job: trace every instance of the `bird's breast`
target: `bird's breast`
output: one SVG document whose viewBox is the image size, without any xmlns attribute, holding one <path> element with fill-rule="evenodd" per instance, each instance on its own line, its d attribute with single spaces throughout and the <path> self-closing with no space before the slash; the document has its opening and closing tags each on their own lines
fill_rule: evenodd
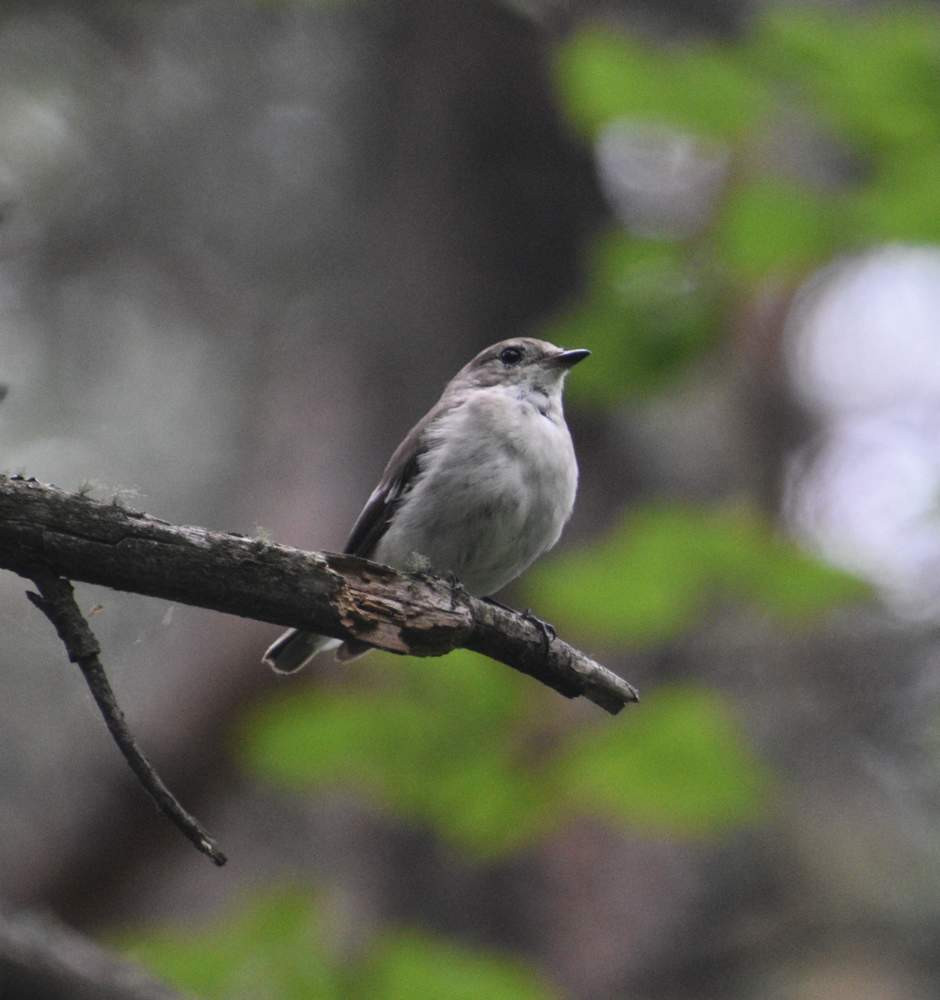
<svg viewBox="0 0 940 1000">
<path fill-rule="evenodd" d="M 577 467 L 569 434 L 563 418 L 555 420 L 543 415 L 537 408 L 498 390 L 476 392 L 472 399 L 442 416 L 430 430 L 417 481 L 396 514 L 375 555 L 395 565 L 405 566 L 409 555 L 416 552 L 427 558 L 438 573 L 454 572 L 472 594 L 487 595 L 500 589 L 556 542 L 573 507 L 577 483 Z"/>
</svg>

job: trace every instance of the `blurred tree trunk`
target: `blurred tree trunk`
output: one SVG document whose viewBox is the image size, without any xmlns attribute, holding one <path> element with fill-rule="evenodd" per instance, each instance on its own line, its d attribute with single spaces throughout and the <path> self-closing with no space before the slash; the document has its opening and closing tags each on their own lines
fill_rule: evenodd
<svg viewBox="0 0 940 1000">
<path fill-rule="evenodd" d="M 142 483 L 149 505 L 183 519 L 251 531 L 259 524 L 289 544 L 337 548 L 391 449 L 461 362 L 487 343 L 531 328 L 577 290 L 579 250 L 602 213 L 588 153 L 569 139 L 551 93 L 546 41 L 535 26 L 499 3 L 413 0 L 403 3 L 339 7 L 194 4 L 116 8 L 55 7 L 8 22 L 8 45 L 39 61 L 29 72 L 60 70 L 77 95 L 79 137 L 96 152 L 69 180 L 75 196 L 63 201 L 55 175 L 36 180 L 36 244 L 24 273 L 23 299 L 47 343 L 45 373 L 64 410 L 40 414 L 52 436 L 66 424 L 107 450 L 112 433 L 126 450 L 114 463 L 118 483 Z M 173 609 L 173 626 L 154 634 L 133 606 L 107 599 L 113 633 L 101 637 L 132 704 L 148 706 L 133 722 L 169 782 L 206 815 L 242 816 L 222 737 L 234 712 L 273 682 L 257 661 L 268 631 Z M 205 910 L 238 886 L 201 873 L 170 838 L 155 834 L 103 738 L 73 757 L 74 766 L 98 775 L 99 800 L 92 809 L 61 799 L 44 848 L 27 859 L 5 858 L 4 890 L 19 901 L 47 901 L 79 925 L 173 912 L 194 903 L 179 887 L 189 885 Z M 199 453 L 200 427 L 151 412 L 136 440 L 97 410 L 97 390 L 131 380 L 172 393 L 177 372 L 139 369 L 138 342 L 154 361 L 184 347 L 203 376 L 209 418 L 223 422 L 224 438 L 208 436 Z M 129 843 L 166 851 L 153 894 L 140 893 Z M 155 318 L 156 335 L 100 310 L 141 301 Z M 278 866 L 278 844 L 270 842 L 264 859 L 243 859 L 247 879 L 257 866 Z M 87 727 L 85 711 L 63 712 L 62 727 Z M 336 861 L 325 849 L 305 861 L 326 872 Z M 124 835 L 116 840 L 107 830 L 115 814 L 126 816 Z M 160 659 L 161 671 L 140 671 L 134 657 Z M 173 441 L 181 450 L 162 459 L 151 446 Z M 194 745 L 202 749 L 198 774 L 190 767 Z M 182 476 L 191 468 L 206 469 L 199 483 Z M 173 80 L 190 89 L 184 101 L 170 88 Z M 211 787 L 213 804 L 197 801 Z"/>
</svg>

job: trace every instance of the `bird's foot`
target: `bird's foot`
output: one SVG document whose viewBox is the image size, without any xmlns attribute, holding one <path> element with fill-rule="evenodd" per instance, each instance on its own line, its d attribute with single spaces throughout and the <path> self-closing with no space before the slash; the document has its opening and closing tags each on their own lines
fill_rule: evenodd
<svg viewBox="0 0 940 1000">
<path fill-rule="evenodd" d="M 461 581 L 453 571 L 448 571 L 443 578 L 448 583 L 451 593 L 451 610 L 455 609 L 458 600 L 466 599 L 469 595 L 465 587 Z"/>
<path fill-rule="evenodd" d="M 551 644 L 557 636 L 557 632 L 554 626 L 550 623 L 537 616 L 529 607 L 523 613 L 523 617 L 537 626 L 541 631 L 544 642 L 544 654 L 547 655 Z"/>
<path fill-rule="evenodd" d="M 537 616 L 529 607 L 522 613 L 522 617 L 536 625 L 540 629 L 544 643 L 544 654 L 547 655 L 551 644 L 557 636 L 557 632 L 553 625 Z M 484 601 L 503 610 L 516 613 L 512 608 L 491 597 L 484 597 Z"/>
</svg>

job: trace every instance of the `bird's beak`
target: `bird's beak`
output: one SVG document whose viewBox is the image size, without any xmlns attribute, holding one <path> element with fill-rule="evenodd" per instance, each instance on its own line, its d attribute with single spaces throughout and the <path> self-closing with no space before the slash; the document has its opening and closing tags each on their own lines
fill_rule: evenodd
<svg viewBox="0 0 940 1000">
<path fill-rule="evenodd" d="M 552 359 L 557 364 L 565 368 L 570 368 L 590 356 L 591 351 L 587 349 L 571 349 L 569 350 L 563 350 Z"/>
</svg>

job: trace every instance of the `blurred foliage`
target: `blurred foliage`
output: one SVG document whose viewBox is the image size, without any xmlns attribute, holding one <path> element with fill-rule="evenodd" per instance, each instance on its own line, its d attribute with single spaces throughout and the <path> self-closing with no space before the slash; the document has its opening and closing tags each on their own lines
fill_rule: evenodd
<svg viewBox="0 0 940 1000">
<path fill-rule="evenodd" d="M 721 137 L 732 137 L 749 127 L 765 106 L 768 98 L 760 81 L 738 60 L 728 57 L 728 50 L 706 45 L 659 50 L 630 37 L 593 29 L 581 32 L 560 49 L 556 65 L 557 81 L 573 123 L 593 138 L 609 123 L 621 118 L 663 121 Z"/>
<path fill-rule="evenodd" d="M 330 692 L 314 691 L 268 703 L 253 715 L 237 744 L 249 767 L 289 788 L 302 789 L 337 784 L 357 786 L 377 796 L 385 807 L 411 821 L 426 824 L 454 845 L 482 857 L 524 846 L 572 817 L 591 813 L 678 836 L 698 836 L 751 820 L 760 812 L 766 784 L 762 770 L 747 750 L 719 696 L 697 691 L 663 691 L 644 701 L 642 712 L 567 739 L 545 733 L 542 719 L 557 696 L 535 687 L 532 681 L 473 653 L 458 651 L 438 660 L 405 660 L 375 653 L 369 666 L 362 666 L 364 687 Z"/>
<path fill-rule="evenodd" d="M 542 562 L 529 572 L 524 585 L 533 604 L 568 635 L 634 644 L 664 641 L 695 623 L 717 599 L 749 601 L 786 624 L 813 620 L 833 606 L 861 598 L 866 591 L 862 582 L 805 554 L 777 535 L 757 512 L 744 506 L 718 509 L 672 506 L 651 506 L 631 512 L 613 532 L 593 545 Z"/>
<path fill-rule="evenodd" d="M 716 221 L 714 240 L 728 275 L 743 281 L 756 281 L 765 275 L 793 268 L 808 269 L 834 251 L 838 246 L 840 225 L 826 198 L 772 178 L 761 178 L 740 186 Z"/>
<path fill-rule="evenodd" d="M 715 287 L 678 245 L 664 241 L 633 239 L 622 231 L 606 233 L 593 248 L 587 299 L 582 308 L 557 322 L 545 336 L 555 343 L 589 346 L 603 362 L 584 366 L 569 383 L 568 392 L 574 399 L 590 401 L 591 405 L 609 405 L 619 400 L 624 393 L 623 374 L 628 373 L 634 388 L 654 391 L 670 381 L 687 358 L 697 356 L 714 342 L 718 310 Z"/>
<path fill-rule="evenodd" d="M 593 256 L 586 298 L 547 332 L 549 339 L 586 346 L 617 362 L 594 366 L 591 376 L 572 380 L 571 398 L 602 406 L 627 395 L 649 393 L 700 357 L 726 323 L 716 305 L 729 299 L 729 289 L 771 276 L 797 278 L 839 251 L 852 251 L 876 240 L 940 241 L 940 106 L 936 98 L 940 44 L 940 18 L 931 10 L 902 8 L 848 17 L 835 10 L 778 7 L 759 18 L 752 33 L 734 43 L 654 46 L 624 34 L 593 27 L 576 34 L 558 49 L 555 78 L 560 99 L 575 127 L 591 140 L 622 121 L 655 123 L 724 142 L 731 155 L 731 170 L 709 226 L 684 240 L 663 237 L 653 251 L 648 237 L 603 234 Z M 788 119 L 814 123 L 844 149 L 846 176 L 834 190 L 814 190 L 811 183 L 786 175 L 787 168 L 759 145 L 777 124 Z"/>
<path fill-rule="evenodd" d="M 663 387 L 715 345 L 736 290 L 772 277 L 795 280 L 834 253 L 884 239 L 940 240 L 940 109 L 936 97 L 940 20 L 933 14 L 896 10 L 849 19 L 833 11 L 775 9 L 761 18 L 750 36 L 729 44 L 658 46 L 594 27 L 578 33 L 559 49 L 555 72 L 559 96 L 574 126 L 590 141 L 621 120 L 661 123 L 726 145 L 732 166 L 711 218 L 701 231 L 681 238 L 650 238 L 619 229 L 602 234 L 591 251 L 585 299 L 545 333 L 551 340 L 593 349 L 604 362 L 584 367 L 570 383 L 571 397 L 601 408 Z M 615 824 L 681 837 L 713 836 L 760 820 L 773 783 L 740 734 L 730 706 L 719 694 L 690 687 L 659 688 L 623 717 L 576 729 L 558 696 L 490 661 L 460 650 L 440 660 L 405 660 L 377 653 L 349 670 L 348 684 L 279 697 L 254 711 L 239 734 L 235 751 L 249 769 L 285 787 L 304 791 L 339 784 L 356 786 L 392 813 L 434 831 L 457 849 L 485 858 L 526 847 L 576 816 L 595 815 Z M 783 623 L 802 623 L 864 592 L 861 583 L 798 552 L 747 507 L 710 510 L 672 506 L 637 510 L 596 544 L 543 563 L 525 581 L 532 604 L 567 633 L 612 644 L 665 642 L 694 626 L 714 601 L 744 601 Z M 200 934 L 153 935 L 134 944 L 135 955 L 176 983 L 207 997 L 541 997 L 549 994 L 524 968 L 413 933 L 390 936 L 354 968 L 338 969 L 324 951 L 314 908 L 300 895 L 273 898 Z M 789 175 L 762 146 L 777 121 L 810 120 L 844 146 L 852 167 L 831 191 Z"/>
<path fill-rule="evenodd" d="M 643 712 L 637 712 L 629 728 L 614 726 L 597 727 L 579 737 L 558 762 L 554 779 L 571 799 L 586 809 L 647 829 L 682 835 L 713 834 L 760 819 L 770 778 L 745 748 L 731 713 L 717 695 L 688 687 L 661 689 L 643 700 Z"/>
<path fill-rule="evenodd" d="M 342 997 L 339 980 L 323 949 L 320 921 L 309 899 L 299 892 L 284 892 L 259 899 L 206 927 L 145 932 L 122 940 L 119 944 L 133 958 L 171 984 L 208 1000 L 250 997 L 254 1000 L 287 1000 L 316 997 L 320 1000 Z"/>
<path fill-rule="evenodd" d="M 443 658 L 423 661 L 373 653 L 357 671 L 365 686 L 335 691 L 310 691 L 270 703 L 250 720 L 246 733 L 239 736 L 238 749 L 254 769 L 287 786 L 303 788 L 326 783 L 350 784 L 370 792 L 398 814 L 431 825 L 456 845 L 485 854 L 503 851 L 527 842 L 544 825 L 549 790 L 527 776 L 515 762 L 516 721 L 523 717 L 531 685 L 503 666 L 464 650 Z"/>
<path fill-rule="evenodd" d="M 901 7 L 852 17 L 809 7 L 783 8 L 770 12 L 758 22 L 758 32 L 740 48 L 739 58 L 751 67 L 754 73 L 795 95 L 827 124 L 864 151 L 883 160 L 910 156 L 926 143 L 935 152 L 940 141 L 940 112 L 936 102 L 937 67 L 940 56 L 940 21 L 933 10 Z"/>
<path fill-rule="evenodd" d="M 483 997 L 498 1000 L 547 1000 L 558 995 L 542 983 L 534 973 L 517 962 L 469 951 L 416 932 L 404 932 L 386 937 L 372 953 L 368 962 L 356 982 L 357 988 L 350 995 L 363 998 L 386 998 L 390 1000 L 407 1000 L 411 998 L 433 998 L 437 1000 L 478 1000 Z"/>
<path fill-rule="evenodd" d="M 175 987 L 208 1000 L 400 1000 L 407 998 L 434 998 L 438 1000 L 474 1000 L 482 996 L 497 1000 L 550 1000 L 555 995 L 521 962 L 473 951 L 414 932 L 386 933 L 363 961 L 343 964 L 327 950 L 316 905 L 300 891 L 286 890 L 257 900 L 204 928 L 185 930 L 156 930 L 125 938 L 119 944 L 129 956 Z"/>
</svg>

